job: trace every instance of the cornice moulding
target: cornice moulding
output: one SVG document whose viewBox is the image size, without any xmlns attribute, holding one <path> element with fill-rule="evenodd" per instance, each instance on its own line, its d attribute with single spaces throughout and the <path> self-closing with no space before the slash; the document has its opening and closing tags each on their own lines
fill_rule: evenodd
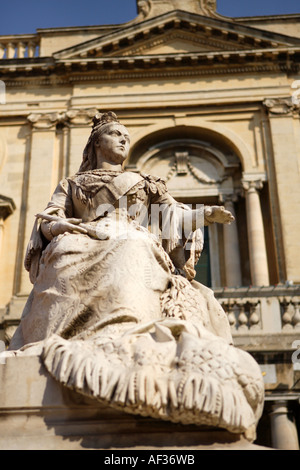
<svg viewBox="0 0 300 470">
<path fill-rule="evenodd" d="M 121 70 L 132 74 L 151 67 L 151 72 L 155 74 L 155 69 L 159 74 L 163 68 L 166 73 L 177 73 L 184 68 L 188 72 L 195 72 L 195 66 L 198 74 L 208 73 L 213 74 L 231 73 L 253 72 L 258 72 L 274 70 L 285 71 L 290 70 L 296 73 L 299 69 L 300 47 L 291 48 L 283 48 L 230 51 L 213 51 L 184 53 L 126 56 L 119 56 L 95 58 L 81 58 L 59 59 L 55 60 L 51 57 L 42 59 L 13 59 L 0 61 L 1 78 L 5 80 L 7 76 L 20 76 L 20 71 L 24 73 L 24 78 L 40 74 L 48 74 L 65 75 L 67 72 L 69 80 L 76 71 L 85 72 L 97 70 L 112 77 Z M 87 79 L 82 76 L 83 80 Z"/>
<path fill-rule="evenodd" d="M 165 68 L 163 67 L 155 69 L 149 64 L 148 68 L 132 69 L 124 69 L 120 72 L 117 67 L 113 70 L 104 70 L 99 67 L 100 73 L 97 73 L 97 69 L 94 69 L 89 72 L 83 68 L 87 65 L 83 64 L 76 70 L 53 75 L 49 74 L 46 78 L 40 74 L 35 76 L 29 72 L 20 79 L 20 74 L 15 70 L 2 76 L 5 81 L 7 87 L 21 87 L 25 86 L 32 87 L 40 86 L 71 85 L 75 83 L 80 83 L 98 81 L 102 81 L 154 79 L 211 76 L 241 74 L 245 73 L 249 74 L 260 73 L 281 73 L 292 72 L 297 73 L 300 67 L 296 65 L 294 69 L 291 65 L 271 63 L 269 64 L 244 64 L 235 65 L 226 63 L 221 66 L 217 66 L 213 67 L 210 65 L 199 67 L 194 66 L 182 68 Z"/>
</svg>

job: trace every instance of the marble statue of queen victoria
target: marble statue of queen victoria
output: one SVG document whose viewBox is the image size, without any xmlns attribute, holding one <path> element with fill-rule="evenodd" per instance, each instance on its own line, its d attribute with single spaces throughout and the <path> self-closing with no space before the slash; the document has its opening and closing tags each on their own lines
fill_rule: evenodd
<svg viewBox="0 0 300 470">
<path fill-rule="evenodd" d="M 264 388 L 260 368 L 249 353 L 234 347 L 227 317 L 211 290 L 194 280 L 196 264 L 203 246 L 201 223 L 230 223 L 233 219 L 231 213 L 218 206 L 191 209 L 173 199 L 169 193 L 164 181 L 154 176 L 124 171 L 123 164 L 128 154 L 130 143 L 129 133 L 112 112 L 95 115 L 92 132 L 84 150 L 82 163 L 78 172 L 59 183 L 46 209 L 37 215 L 24 263 L 34 286 L 25 307 L 20 324 L 11 342 L 8 354 L 24 354 L 36 349 L 48 372 L 63 385 L 110 406 L 125 412 L 187 424 L 206 425 L 223 428 L 235 433 L 244 433 L 256 427 L 263 408 Z M 157 221 L 150 221 L 151 227 L 160 224 L 161 231 L 167 228 L 167 236 L 160 237 L 144 223 L 152 214 L 152 207 L 163 207 Z"/>
</svg>

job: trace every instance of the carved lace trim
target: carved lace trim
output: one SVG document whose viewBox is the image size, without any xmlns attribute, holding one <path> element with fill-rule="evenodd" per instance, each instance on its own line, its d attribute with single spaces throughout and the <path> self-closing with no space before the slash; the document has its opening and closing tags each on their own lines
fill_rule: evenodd
<svg viewBox="0 0 300 470">
<path fill-rule="evenodd" d="M 103 186 L 111 181 L 115 177 L 124 172 L 123 171 L 101 170 L 93 170 L 85 172 L 77 173 L 74 177 L 67 178 L 75 184 L 75 195 L 83 204 L 91 206 L 94 197 Z M 138 199 L 143 200 L 142 190 L 147 195 L 156 195 L 160 196 L 167 192 L 165 181 L 160 178 L 145 174 L 141 174 L 143 180 L 136 184 L 127 194 L 128 195 L 138 194 Z"/>
<path fill-rule="evenodd" d="M 181 423 L 222 427 L 232 432 L 242 433 L 257 423 L 257 410 L 251 408 L 252 403 L 257 399 L 259 414 L 263 405 L 263 385 L 240 368 L 238 364 L 226 359 L 232 347 L 220 341 L 218 345 L 210 339 L 193 338 L 190 334 L 184 332 L 181 338 L 179 352 L 176 352 L 176 341 L 171 330 L 176 329 L 176 325 L 169 327 L 157 322 L 155 333 L 135 335 L 129 334 L 117 339 L 97 345 L 90 341 L 66 340 L 56 335 L 51 336 L 46 340 L 42 358 L 49 373 L 64 385 L 114 408 L 133 414 L 137 414 Z M 177 327 L 180 336 L 185 327 L 179 321 Z M 143 354 L 138 340 L 142 335 Z M 124 350 L 124 357 L 118 352 Z M 135 347 L 134 336 L 138 342 Z M 131 356 L 135 358 L 132 362 Z"/>
</svg>

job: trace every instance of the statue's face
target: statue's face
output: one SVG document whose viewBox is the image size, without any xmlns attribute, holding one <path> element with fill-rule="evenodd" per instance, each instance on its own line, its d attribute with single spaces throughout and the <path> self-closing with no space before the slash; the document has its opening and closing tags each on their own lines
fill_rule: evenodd
<svg viewBox="0 0 300 470">
<path fill-rule="evenodd" d="M 103 133 L 99 137 L 95 142 L 95 146 L 97 157 L 97 162 L 106 161 L 112 163 L 118 164 L 122 164 L 128 156 L 130 144 L 130 139 L 128 131 L 123 125 L 116 123 L 110 123 L 107 127 Z"/>
</svg>

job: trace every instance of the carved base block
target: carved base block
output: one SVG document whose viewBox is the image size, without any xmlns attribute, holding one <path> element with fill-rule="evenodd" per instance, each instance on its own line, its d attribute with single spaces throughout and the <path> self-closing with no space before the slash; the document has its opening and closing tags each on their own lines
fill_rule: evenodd
<svg viewBox="0 0 300 470">
<path fill-rule="evenodd" d="M 136 416 L 114 410 L 103 406 L 97 402 L 65 388 L 48 375 L 37 356 L 7 357 L 4 364 L 0 364 L 0 450 L 126 450 L 170 449 L 202 450 L 265 450 L 265 448 L 252 444 L 240 435 L 217 429 L 200 427 L 189 425 L 179 425 L 153 419 Z"/>
</svg>

